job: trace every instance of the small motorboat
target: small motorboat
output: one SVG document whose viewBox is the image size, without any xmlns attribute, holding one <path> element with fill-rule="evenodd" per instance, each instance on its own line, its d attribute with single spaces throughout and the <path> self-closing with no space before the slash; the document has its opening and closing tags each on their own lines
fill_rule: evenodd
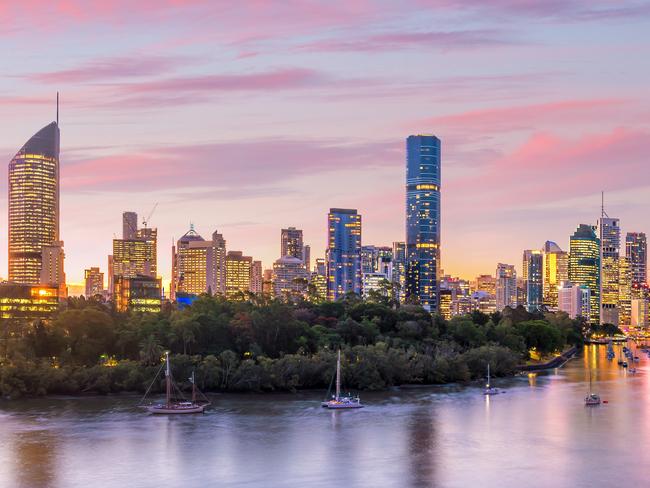
<svg viewBox="0 0 650 488">
<path fill-rule="evenodd" d="M 599 405 L 601 402 L 600 396 L 594 393 L 591 393 L 585 397 L 585 405 L 590 406 Z"/>
<path fill-rule="evenodd" d="M 498 394 L 500 393 L 499 389 L 491 386 L 490 379 L 490 366 L 488 361 L 487 370 L 487 380 L 483 393 L 485 395 L 493 395 Z"/>
</svg>

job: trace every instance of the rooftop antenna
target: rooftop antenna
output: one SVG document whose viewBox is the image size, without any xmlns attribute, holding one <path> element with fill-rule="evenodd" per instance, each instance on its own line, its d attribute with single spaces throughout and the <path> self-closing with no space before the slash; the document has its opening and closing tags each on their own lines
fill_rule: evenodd
<svg viewBox="0 0 650 488">
<path fill-rule="evenodd" d="M 606 212 L 605 213 L 604 198 L 604 191 L 601 191 L 601 218 L 605 218 L 605 217 L 609 218 Z"/>
<path fill-rule="evenodd" d="M 58 128 L 59 122 L 59 93 L 57 90 L 56 99 L 56 122 Z"/>
</svg>

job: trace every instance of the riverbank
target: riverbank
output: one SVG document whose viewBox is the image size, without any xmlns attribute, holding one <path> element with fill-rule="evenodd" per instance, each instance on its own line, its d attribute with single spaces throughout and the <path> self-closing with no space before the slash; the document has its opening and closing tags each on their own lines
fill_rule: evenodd
<svg viewBox="0 0 650 488">
<path fill-rule="evenodd" d="M 544 363 L 538 364 L 533 364 L 523 365 L 520 367 L 520 371 L 525 372 L 530 372 L 541 371 L 555 368 L 560 367 L 576 355 L 577 351 L 577 347 L 575 346 L 569 349 L 561 354 L 550 360 Z"/>
</svg>

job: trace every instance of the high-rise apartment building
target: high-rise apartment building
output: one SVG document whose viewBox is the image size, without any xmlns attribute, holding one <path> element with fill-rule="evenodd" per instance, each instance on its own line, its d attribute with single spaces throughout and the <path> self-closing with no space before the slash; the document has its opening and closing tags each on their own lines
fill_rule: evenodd
<svg viewBox="0 0 650 488">
<path fill-rule="evenodd" d="M 215 259 L 213 241 L 207 241 L 195 231 L 194 227 L 191 225 L 189 230 L 182 236 L 172 248 L 172 262 L 171 299 L 175 299 L 177 293 L 192 295 L 198 295 L 206 293 L 213 294 L 217 286 Z"/>
<path fill-rule="evenodd" d="M 362 288 L 361 255 L 361 216 L 353 209 L 331 208 L 328 217 L 328 247 L 326 252 L 328 292 L 328 299 L 336 300 L 350 292 L 361 294 Z"/>
<path fill-rule="evenodd" d="M 228 251 L 226 255 L 226 274 L 225 278 L 226 292 L 226 298 L 231 299 L 240 298 L 242 293 L 251 291 L 251 279 L 252 257 L 243 255 L 242 251 Z"/>
<path fill-rule="evenodd" d="M 515 266 L 513 265 L 498 263 L 496 270 L 496 311 L 502 311 L 505 307 L 517 308 L 517 278 Z"/>
<path fill-rule="evenodd" d="M 251 270 L 251 283 L 250 290 L 252 293 L 259 294 L 263 293 L 263 282 L 264 280 L 263 275 L 262 262 L 258 260 L 252 261 Z"/>
<path fill-rule="evenodd" d="M 423 307 L 431 312 L 437 312 L 440 271 L 440 224 L 441 144 L 440 139 L 432 135 L 413 135 L 408 137 L 406 145 L 407 154 L 406 165 L 406 299 L 419 302 Z"/>
<path fill-rule="evenodd" d="M 398 300 L 399 304 L 404 302 L 406 283 L 406 246 L 405 242 L 393 242 L 392 255 L 393 256 L 392 263 L 392 274 L 391 279 L 397 292 L 397 296 L 393 298 Z"/>
<path fill-rule="evenodd" d="M 600 293 L 601 311 L 600 322 L 619 325 L 619 287 L 620 273 L 619 266 L 620 244 L 620 230 L 619 219 L 606 217 L 604 214 L 599 220 L 599 231 L 601 248 L 600 263 L 600 284 L 601 288 Z"/>
<path fill-rule="evenodd" d="M 10 161 L 8 171 L 8 280 L 20 284 L 36 285 L 40 283 L 43 254 L 43 248 L 59 241 L 59 157 L 60 133 L 57 121 L 53 122 L 40 130 L 26 142 Z"/>
<path fill-rule="evenodd" d="M 600 323 L 600 240 L 596 235 L 594 227 L 586 224 L 581 224 L 570 238 L 569 267 L 569 281 L 576 285 L 581 285 L 587 287 L 590 293 L 590 323 L 595 324 Z"/>
<path fill-rule="evenodd" d="M 526 279 L 526 307 L 529 312 L 534 312 L 542 310 L 543 304 L 543 253 L 539 250 L 526 250 L 524 253 L 524 272 Z"/>
<path fill-rule="evenodd" d="M 587 286 L 579 285 L 569 282 L 564 282 L 558 289 L 558 309 L 568 314 L 570 318 L 584 317 L 588 321 L 591 315 L 591 297 L 590 290 Z"/>
<path fill-rule="evenodd" d="M 564 282 L 568 281 L 568 264 L 569 258 L 568 253 L 564 251 L 555 243 L 551 241 L 546 241 L 543 250 L 543 304 L 550 309 L 558 309 L 558 288 Z"/>
<path fill-rule="evenodd" d="M 305 269 L 301 259 L 288 255 L 282 257 L 274 262 L 272 279 L 274 296 L 282 298 L 293 297 L 304 294 L 307 291 L 309 279 L 309 272 Z"/>
<path fill-rule="evenodd" d="M 84 271 L 85 289 L 85 297 L 90 298 L 94 297 L 98 295 L 103 295 L 104 289 L 104 273 L 101 272 L 99 267 L 92 267 Z"/>
<path fill-rule="evenodd" d="M 63 298 L 67 297 L 66 278 L 64 268 L 64 263 L 65 255 L 62 241 L 57 241 L 42 247 L 42 263 L 40 277 L 40 283 L 44 285 L 55 286 L 59 287 L 59 298 Z"/>
<path fill-rule="evenodd" d="M 626 256 L 629 262 L 631 274 L 632 283 L 647 284 L 647 242 L 645 233 L 640 233 L 634 232 L 632 233 L 627 233 L 625 242 L 626 244 Z"/>
</svg>

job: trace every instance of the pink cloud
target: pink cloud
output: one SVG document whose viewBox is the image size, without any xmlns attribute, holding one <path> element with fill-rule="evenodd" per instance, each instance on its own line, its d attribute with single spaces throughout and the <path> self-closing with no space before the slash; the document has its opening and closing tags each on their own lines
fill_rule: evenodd
<svg viewBox="0 0 650 488">
<path fill-rule="evenodd" d="M 488 163 L 483 170 L 478 170 L 471 175 L 451 181 L 445 186 L 451 194 L 462 195 L 470 204 L 480 202 L 483 208 L 507 208 L 513 205 L 542 203 L 568 199 L 595 193 L 602 189 L 610 191 L 646 186 L 650 178 L 650 168 L 647 164 L 647 156 L 650 152 L 650 134 L 644 131 L 619 128 L 610 132 L 586 135 L 576 139 L 565 138 L 551 133 L 535 133 L 526 142 L 511 153 Z"/>
<path fill-rule="evenodd" d="M 301 45 L 298 49 L 310 51 L 381 51 L 428 47 L 446 51 L 452 49 L 462 49 L 488 47 L 493 47 L 497 45 L 509 45 L 515 42 L 501 32 L 493 30 L 474 30 L 476 31 L 396 32 L 371 36 L 364 38 L 342 39 L 325 39 Z"/>
<path fill-rule="evenodd" d="M 441 130 L 453 131 L 458 130 L 465 131 L 500 132 L 517 128 L 528 128 L 541 123 L 556 123 L 563 124 L 580 122 L 591 119 L 596 116 L 603 117 L 619 112 L 630 102 L 621 98 L 604 98 L 602 99 L 568 100 L 515 106 L 500 107 L 476 110 L 424 119 L 411 125 L 422 127 L 435 127 Z"/>
<path fill-rule="evenodd" d="M 104 81 L 117 78 L 123 78 L 159 75 L 169 72 L 180 66 L 187 64 L 189 60 L 176 57 L 146 56 L 135 54 L 127 57 L 115 57 L 92 61 L 73 68 L 49 72 L 37 73 L 25 75 L 27 79 L 44 83 L 58 84 L 63 83 L 81 83 L 91 81 Z"/>
<path fill-rule="evenodd" d="M 300 175 L 308 175 L 350 169 L 384 167 L 394 165 L 394 161 L 400 161 L 402 147 L 401 143 L 352 143 L 345 141 L 327 141 L 254 140 L 187 146 L 156 147 L 132 153 L 95 158 L 80 158 L 77 154 L 74 160 L 67 159 L 63 153 L 62 186 L 68 190 L 79 190 L 128 191 L 142 188 L 142 182 L 146 180 L 148 189 L 168 189 L 188 187 L 204 187 L 227 188 L 233 185 L 250 185 L 253 179 L 257 189 L 273 186 Z"/>
</svg>

